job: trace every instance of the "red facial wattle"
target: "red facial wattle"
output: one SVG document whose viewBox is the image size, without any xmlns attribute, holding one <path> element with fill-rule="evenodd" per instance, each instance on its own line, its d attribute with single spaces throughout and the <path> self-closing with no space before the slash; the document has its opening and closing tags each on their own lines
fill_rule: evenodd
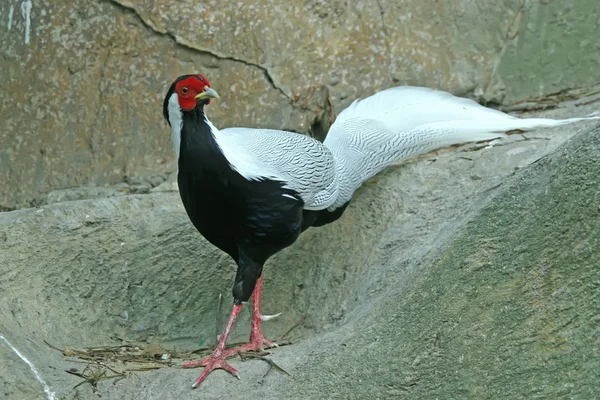
<svg viewBox="0 0 600 400">
<path fill-rule="evenodd" d="M 177 93 L 180 107 L 184 110 L 189 111 L 193 110 L 197 104 L 196 96 L 205 90 L 205 88 L 210 87 L 210 84 L 204 76 L 200 74 L 196 74 L 186 79 L 180 81 L 176 84 L 175 91 Z M 207 99 L 206 104 L 210 104 L 210 99 Z"/>
</svg>

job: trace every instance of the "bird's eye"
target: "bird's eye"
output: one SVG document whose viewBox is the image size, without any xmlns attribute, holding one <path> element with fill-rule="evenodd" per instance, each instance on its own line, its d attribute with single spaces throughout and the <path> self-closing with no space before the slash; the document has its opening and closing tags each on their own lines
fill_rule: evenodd
<svg viewBox="0 0 600 400">
<path fill-rule="evenodd" d="M 187 87 L 182 87 L 181 91 L 183 94 L 187 94 L 189 90 L 188 89 Z"/>
</svg>

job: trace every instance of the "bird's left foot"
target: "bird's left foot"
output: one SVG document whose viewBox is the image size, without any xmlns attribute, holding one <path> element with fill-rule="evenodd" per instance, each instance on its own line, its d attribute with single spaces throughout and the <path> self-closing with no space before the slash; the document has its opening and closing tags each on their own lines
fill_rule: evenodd
<svg viewBox="0 0 600 400">
<path fill-rule="evenodd" d="M 261 352 L 266 348 L 280 347 L 277 344 L 265 338 L 262 332 L 261 327 L 262 322 L 277 318 L 281 313 L 275 315 L 267 316 L 261 315 L 257 305 L 252 316 L 252 321 L 250 338 L 248 343 L 227 351 L 232 351 L 234 353 L 250 351 Z"/>
<path fill-rule="evenodd" d="M 266 348 L 275 348 L 279 347 L 277 344 L 267 339 L 263 336 L 262 332 L 258 331 L 257 333 L 253 333 L 248 343 L 227 351 L 233 351 L 234 353 L 251 351 L 258 352 L 262 352 Z"/>
</svg>

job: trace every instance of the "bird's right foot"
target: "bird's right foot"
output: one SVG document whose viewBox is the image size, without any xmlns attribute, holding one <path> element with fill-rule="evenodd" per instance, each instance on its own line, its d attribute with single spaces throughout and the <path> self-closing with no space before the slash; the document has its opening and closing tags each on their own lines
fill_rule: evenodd
<svg viewBox="0 0 600 400">
<path fill-rule="evenodd" d="M 199 386 L 214 369 L 223 369 L 231 373 L 239 379 L 239 375 L 236 369 L 226 362 L 226 358 L 235 353 L 230 350 L 225 350 L 225 345 L 234 323 L 242 307 L 241 303 L 233 306 L 233 307 L 224 332 L 219 339 L 219 342 L 213 354 L 200 360 L 186 362 L 181 366 L 184 368 L 192 368 L 202 366 L 206 367 L 191 387 L 195 388 Z"/>
<path fill-rule="evenodd" d="M 239 375 L 236 369 L 231 366 L 225 359 L 235 353 L 228 351 L 220 351 L 216 350 L 213 354 L 200 360 L 186 362 L 181 366 L 184 368 L 193 368 L 203 366 L 205 367 L 200 376 L 196 380 L 192 386 L 192 388 L 198 387 L 206 378 L 211 372 L 217 369 L 223 369 L 240 379 Z"/>
</svg>

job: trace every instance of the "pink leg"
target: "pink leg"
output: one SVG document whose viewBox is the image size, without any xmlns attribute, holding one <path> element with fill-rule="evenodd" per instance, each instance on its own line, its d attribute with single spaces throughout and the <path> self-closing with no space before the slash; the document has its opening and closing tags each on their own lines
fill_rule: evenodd
<svg viewBox="0 0 600 400">
<path fill-rule="evenodd" d="M 252 313 L 251 332 L 249 342 L 241 346 L 232 349 L 224 350 L 226 342 L 235 321 L 241 309 L 242 305 L 234 305 L 229 319 L 224 332 L 220 337 L 218 345 L 213 354 L 200 360 L 187 362 L 183 363 L 183 368 L 190 368 L 202 366 L 207 367 L 191 387 L 196 388 L 213 370 L 221 368 L 226 370 L 239 378 L 237 371 L 226 362 L 226 358 L 239 352 L 252 351 L 262 351 L 264 347 L 277 347 L 276 344 L 264 338 L 261 329 L 261 323 L 265 320 L 275 317 L 263 317 L 260 313 L 260 306 L 262 290 L 263 277 L 261 275 L 256 284 L 252 297 Z"/>
<path fill-rule="evenodd" d="M 238 377 L 239 380 L 239 376 L 238 371 L 226 362 L 226 358 L 229 354 L 228 351 L 224 351 L 225 345 L 235 321 L 242 307 L 241 303 L 240 305 L 234 305 L 224 332 L 221 336 L 217 347 L 211 356 L 209 356 L 201 360 L 187 362 L 183 363 L 183 368 L 190 368 L 200 366 L 205 366 L 205 368 L 201 374 L 197 379 L 192 386 L 193 389 L 200 385 L 213 370 L 218 369 L 223 369 Z"/>
<path fill-rule="evenodd" d="M 239 347 L 236 351 L 262 351 L 265 345 L 267 348 L 274 347 L 278 345 L 264 338 L 261 329 L 261 325 L 263 321 L 276 317 L 276 316 L 263 317 L 260 312 L 260 307 L 262 291 L 263 278 L 262 274 L 257 281 L 252 297 L 252 312 L 251 331 L 250 338 L 248 343 Z"/>
</svg>

